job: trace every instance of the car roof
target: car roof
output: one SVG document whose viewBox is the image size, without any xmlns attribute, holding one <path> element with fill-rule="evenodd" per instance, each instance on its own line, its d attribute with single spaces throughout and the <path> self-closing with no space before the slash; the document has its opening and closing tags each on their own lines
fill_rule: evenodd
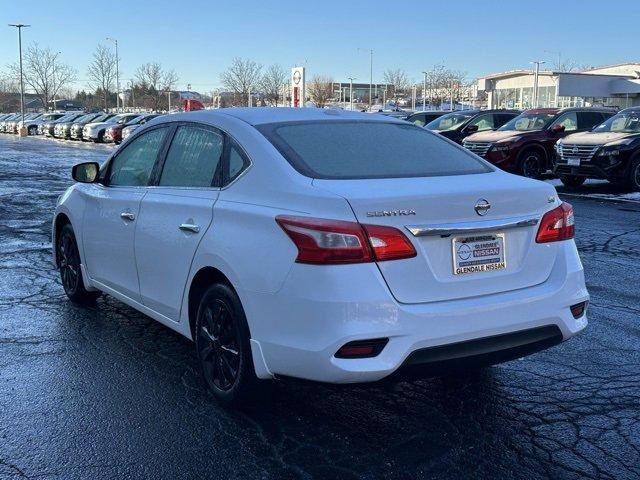
<svg viewBox="0 0 640 480">
<path fill-rule="evenodd" d="M 547 113 L 554 114 L 567 112 L 572 111 L 589 111 L 610 113 L 615 112 L 615 109 L 610 107 L 566 107 L 564 108 L 534 108 L 526 110 L 522 113 Z"/>
<path fill-rule="evenodd" d="M 616 113 L 640 113 L 640 106 L 636 106 L 632 107 L 626 108 Z"/>
<path fill-rule="evenodd" d="M 309 108 L 271 107 L 236 107 L 212 110 L 202 110 L 190 112 L 182 112 L 166 117 L 165 121 L 194 121 L 213 122 L 222 116 L 231 116 L 254 126 L 264 124 L 286 122 L 313 121 L 358 120 L 377 122 L 392 122 L 407 123 L 390 116 L 333 109 Z"/>
</svg>

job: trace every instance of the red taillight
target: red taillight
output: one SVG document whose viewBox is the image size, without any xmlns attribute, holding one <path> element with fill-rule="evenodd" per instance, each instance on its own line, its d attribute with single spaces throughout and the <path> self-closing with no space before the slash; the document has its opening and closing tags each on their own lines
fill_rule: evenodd
<svg viewBox="0 0 640 480">
<path fill-rule="evenodd" d="M 413 246 L 401 231 L 392 227 L 369 225 L 362 225 L 356 222 L 322 219 L 307 217 L 278 216 L 276 220 L 298 248 L 298 255 L 295 261 L 299 263 L 322 264 L 340 264 L 372 262 L 414 257 L 416 252 Z"/>
<path fill-rule="evenodd" d="M 396 228 L 386 226 L 370 225 L 362 225 L 365 231 L 371 246 L 374 252 L 376 260 L 381 261 L 391 260 L 415 257 L 416 252 L 413 246 L 404 234 Z"/>
<path fill-rule="evenodd" d="M 573 209 L 569 203 L 564 202 L 558 207 L 548 212 L 542 217 L 536 238 L 536 243 L 545 243 L 571 239 L 574 238 L 575 231 Z"/>
</svg>

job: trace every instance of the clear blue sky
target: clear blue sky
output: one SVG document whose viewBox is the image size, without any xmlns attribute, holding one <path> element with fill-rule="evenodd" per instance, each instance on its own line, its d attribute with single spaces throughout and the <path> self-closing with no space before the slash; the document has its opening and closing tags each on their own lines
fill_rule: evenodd
<svg viewBox="0 0 640 480">
<path fill-rule="evenodd" d="M 403 68 L 412 80 L 420 81 L 421 71 L 442 62 L 451 68 L 467 72 L 469 77 L 516 68 L 529 68 L 529 60 L 545 59 L 552 63 L 558 55 L 544 51 L 561 51 L 563 57 L 585 66 L 640 61 L 640 0 L 617 0 L 613 2 L 566 0 L 511 1 L 475 0 L 405 2 L 345 0 L 340 1 L 190 0 L 185 2 L 158 0 L 97 1 L 67 0 L 0 0 L 0 72 L 17 59 L 17 32 L 6 23 L 25 23 L 33 25 L 24 31 L 24 43 L 36 42 L 61 53 L 62 59 L 78 70 L 78 87 L 86 86 L 86 67 L 97 44 L 107 44 L 106 36 L 118 38 L 121 52 L 121 79 L 127 80 L 132 77 L 137 65 L 154 60 L 176 70 L 180 78 L 179 89 L 191 82 L 193 90 L 206 92 L 220 85 L 220 73 L 235 56 L 251 58 L 265 65 L 278 63 L 286 67 L 307 63 L 308 75 L 320 73 L 341 81 L 353 75 L 365 83 L 369 77 L 369 55 L 357 49 L 374 49 L 374 81 L 382 81 L 382 72 L 388 68 Z"/>
</svg>

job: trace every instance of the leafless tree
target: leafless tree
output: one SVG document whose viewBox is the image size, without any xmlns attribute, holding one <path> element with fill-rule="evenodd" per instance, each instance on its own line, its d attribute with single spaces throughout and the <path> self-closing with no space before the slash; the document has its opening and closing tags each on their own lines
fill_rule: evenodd
<svg viewBox="0 0 640 480">
<path fill-rule="evenodd" d="M 150 107 L 154 110 L 158 110 L 163 94 L 174 89 L 179 79 L 177 73 L 173 70 L 164 70 L 159 62 L 150 62 L 142 65 L 136 70 L 135 77 L 139 88 L 143 96 L 151 101 Z"/>
<path fill-rule="evenodd" d="M 260 87 L 264 95 L 265 100 L 271 105 L 277 105 L 283 91 L 283 86 L 286 82 L 288 77 L 287 71 L 280 65 L 275 64 L 268 67 L 261 80 Z"/>
<path fill-rule="evenodd" d="M 19 106 L 19 98 L 18 94 L 20 89 L 18 80 L 11 74 L 0 73 L 0 112 L 15 111 Z"/>
<path fill-rule="evenodd" d="M 444 101 L 450 101 L 453 96 L 454 102 L 460 95 L 466 82 L 466 72 L 452 70 L 442 65 L 434 65 L 431 70 L 427 72 L 427 95 L 436 106 Z"/>
<path fill-rule="evenodd" d="M 253 60 L 236 57 L 231 64 L 221 75 L 221 81 L 224 87 L 235 94 L 234 104 L 248 106 L 248 93 L 257 91 L 261 83 L 262 75 L 261 77 L 262 66 Z"/>
<path fill-rule="evenodd" d="M 331 77 L 320 75 L 315 75 L 311 80 L 307 87 L 307 92 L 309 96 L 318 108 L 323 108 L 328 102 L 328 101 L 334 97 L 333 84 L 333 80 Z"/>
<path fill-rule="evenodd" d="M 405 93 L 409 86 L 409 81 L 405 71 L 401 69 L 397 69 L 393 70 L 389 69 L 383 73 L 383 80 L 385 84 L 391 86 L 392 90 L 389 94 L 397 103 L 398 96 L 403 93 Z"/>
<path fill-rule="evenodd" d="M 581 70 L 581 68 L 576 61 L 570 59 L 566 59 L 558 58 L 554 65 L 554 70 L 557 72 L 566 72 L 564 73 L 571 72 Z"/>
<path fill-rule="evenodd" d="M 116 78 L 116 62 L 115 55 L 112 50 L 102 45 L 98 45 L 93 55 L 93 59 L 87 70 L 89 87 L 102 95 L 104 103 L 105 110 L 108 109 L 108 104 L 109 94 L 114 86 Z"/>
<path fill-rule="evenodd" d="M 59 59 L 59 52 L 54 52 L 47 48 L 41 48 L 36 42 L 27 48 L 23 58 L 23 75 L 25 86 L 30 87 L 39 98 L 46 109 L 50 100 L 54 98 L 59 93 L 61 89 L 69 87 L 76 79 L 76 73 L 74 69 L 68 65 L 61 63 Z M 9 66 L 13 77 L 19 79 L 19 64 L 15 63 Z"/>
</svg>

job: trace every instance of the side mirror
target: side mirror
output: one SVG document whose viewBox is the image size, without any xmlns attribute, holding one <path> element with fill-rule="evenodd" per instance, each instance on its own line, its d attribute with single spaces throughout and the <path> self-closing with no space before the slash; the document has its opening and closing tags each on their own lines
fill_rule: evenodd
<svg viewBox="0 0 640 480">
<path fill-rule="evenodd" d="M 465 129 L 465 133 L 470 134 L 477 132 L 479 128 L 478 125 L 468 125 Z"/>
<path fill-rule="evenodd" d="M 96 162 L 84 162 L 76 165 L 72 167 L 72 178 L 76 181 L 82 183 L 94 183 L 97 181 L 99 174 L 99 164 Z"/>
<path fill-rule="evenodd" d="M 552 126 L 551 131 L 554 133 L 560 133 L 565 131 L 565 126 L 560 124 L 556 124 Z"/>
</svg>

